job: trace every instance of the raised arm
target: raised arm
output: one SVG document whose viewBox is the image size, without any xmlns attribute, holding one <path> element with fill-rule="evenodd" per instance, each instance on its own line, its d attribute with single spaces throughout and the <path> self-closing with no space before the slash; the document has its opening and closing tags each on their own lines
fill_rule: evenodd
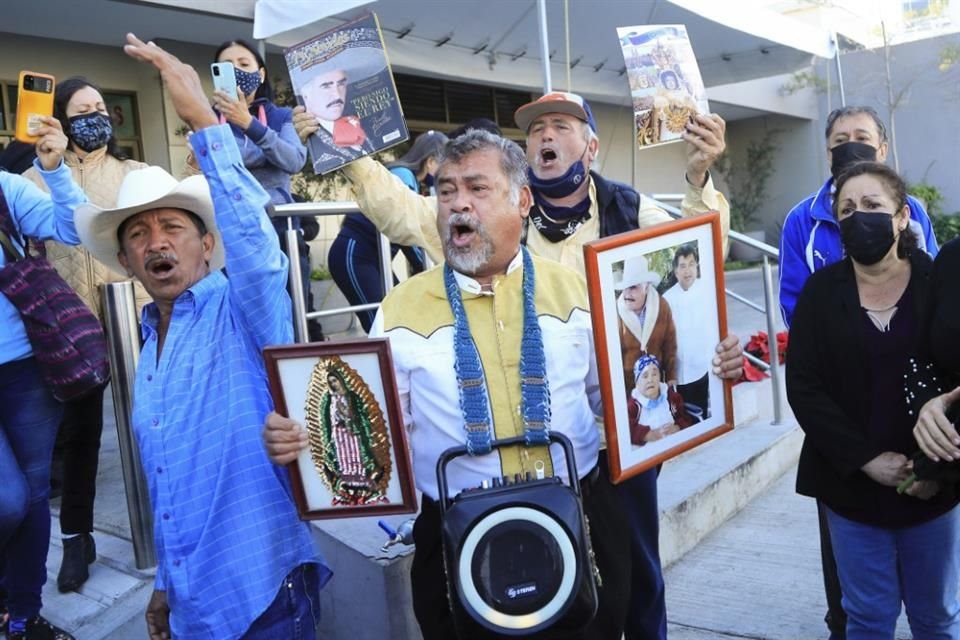
<svg viewBox="0 0 960 640">
<path fill-rule="evenodd" d="M 222 237 L 233 308 L 245 320 L 245 325 L 260 347 L 292 341 L 291 305 L 286 289 L 289 262 L 280 249 L 278 238 L 265 211 L 269 197 L 257 180 L 246 170 L 228 124 L 202 128 L 190 138 L 199 166 L 209 185 L 218 227 Z"/>
<path fill-rule="evenodd" d="M 154 65 L 158 70 L 179 117 L 195 132 L 190 140 L 198 165 L 206 177 L 214 205 L 217 224 L 223 240 L 233 307 L 258 347 L 292 341 L 291 303 L 285 289 L 288 265 L 265 211 L 269 198 L 257 180 L 246 170 L 229 125 L 218 125 L 216 117 L 209 107 L 196 71 L 153 43 L 145 43 L 128 33 L 125 51 L 132 57 Z"/>
<path fill-rule="evenodd" d="M 76 207 L 88 199 L 73 181 L 69 169 L 62 164 L 52 171 L 45 171 L 36 163 L 35 168 L 51 192 L 47 194 L 32 182 L 22 176 L 0 172 L 0 182 L 11 213 L 22 235 L 43 239 L 53 239 L 67 245 L 77 245 L 80 241 L 74 225 L 73 214 Z"/>
<path fill-rule="evenodd" d="M 687 125 L 683 137 L 687 144 L 686 192 L 681 207 L 684 217 L 710 211 L 719 211 L 723 243 L 726 249 L 730 224 L 730 206 L 722 193 L 715 189 L 709 170 L 726 149 L 725 140 L 725 121 L 717 114 L 697 114 Z"/>
<path fill-rule="evenodd" d="M 436 225 L 437 205 L 435 197 L 424 197 L 413 192 L 396 176 L 392 174 L 381 164 L 366 156 L 347 165 L 341 171 L 351 181 L 359 208 L 392 243 L 403 245 L 423 247 L 434 262 L 439 263 L 443 261 L 443 253 Z"/>
<path fill-rule="evenodd" d="M 398 178 L 389 172 L 384 166 L 368 157 L 362 157 L 340 169 L 352 184 L 357 203 L 362 213 L 394 244 L 423 247 L 433 262 L 438 263 L 443 261 L 442 248 L 436 226 L 436 198 L 421 196 L 413 192 Z M 301 141 L 305 141 L 319 129 L 319 124 L 315 116 L 299 105 L 293 109 L 293 124 Z"/>
</svg>

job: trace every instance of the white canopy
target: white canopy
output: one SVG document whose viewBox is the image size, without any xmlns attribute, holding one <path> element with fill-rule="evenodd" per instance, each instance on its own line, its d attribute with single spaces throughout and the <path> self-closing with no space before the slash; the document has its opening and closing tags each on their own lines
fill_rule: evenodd
<svg viewBox="0 0 960 640">
<path fill-rule="evenodd" d="M 543 76 L 535 0 L 383 0 L 365 3 L 360 0 L 257 0 L 254 34 L 282 47 L 294 44 L 370 9 L 378 14 L 393 69 L 425 75 L 534 90 L 542 86 Z M 615 28 L 643 24 L 685 24 L 707 87 L 784 73 L 808 65 L 813 56 L 833 57 L 831 34 L 743 1 L 736 10 L 714 0 L 569 0 L 571 79 L 571 89 L 592 98 L 618 102 L 626 98 L 626 82 L 620 73 L 624 66 Z M 546 1 L 554 88 L 566 89 L 564 3 L 559 0 Z"/>
</svg>

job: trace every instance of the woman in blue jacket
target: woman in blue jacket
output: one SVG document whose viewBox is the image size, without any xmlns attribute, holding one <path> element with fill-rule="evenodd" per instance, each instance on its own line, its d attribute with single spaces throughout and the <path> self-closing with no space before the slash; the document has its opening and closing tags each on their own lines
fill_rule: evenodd
<svg viewBox="0 0 960 640">
<path fill-rule="evenodd" d="M 286 204 L 294 202 L 290 189 L 291 176 L 300 172 L 306 163 L 306 149 L 300 141 L 292 124 L 292 109 L 273 104 L 274 95 L 264 60 L 253 45 L 240 38 L 222 43 L 214 56 L 216 62 L 230 62 L 234 65 L 238 95 L 232 96 L 220 90 L 214 92 L 213 103 L 222 120 L 230 124 L 246 167 L 270 195 L 272 204 Z M 309 296 L 309 256 L 301 255 L 301 274 L 305 300 Z M 275 218 L 273 224 L 280 238 L 281 247 L 286 253 L 286 240 L 287 218 Z M 300 230 L 299 218 L 292 219 L 294 229 Z"/>
<path fill-rule="evenodd" d="M 242 40 L 231 40 L 220 45 L 215 54 L 215 62 L 230 62 L 234 65 L 239 95 L 231 96 L 222 91 L 216 91 L 213 96 L 214 106 L 223 120 L 231 125 L 245 165 L 269 194 L 274 205 L 294 202 L 290 193 L 290 177 L 302 170 L 306 160 L 306 149 L 300 141 L 292 125 L 292 112 L 289 108 L 276 106 L 273 102 L 274 95 L 263 59 L 253 46 Z"/>
</svg>

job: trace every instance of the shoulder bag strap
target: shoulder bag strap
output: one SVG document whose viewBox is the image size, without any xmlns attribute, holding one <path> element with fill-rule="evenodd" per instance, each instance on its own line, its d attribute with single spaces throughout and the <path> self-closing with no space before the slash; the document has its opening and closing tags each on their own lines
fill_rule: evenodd
<svg viewBox="0 0 960 640">
<path fill-rule="evenodd" d="M 15 233 L 16 229 L 13 222 L 5 196 L 0 187 L 0 245 L 2 245 L 4 252 L 8 261 L 13 262 L 18 260 L 22 257 L 21 253 L 17 251 L 9 236 L 10 233 Z"/>
<path fill-rule="evenodd" d="M 0 230 L 0 244 L 2 247 L 8 261 L 11 262 L 15 262 L 21 259 L 22 257 L 16 249 L 8 236 L 4 231 Z"/>
</svg>

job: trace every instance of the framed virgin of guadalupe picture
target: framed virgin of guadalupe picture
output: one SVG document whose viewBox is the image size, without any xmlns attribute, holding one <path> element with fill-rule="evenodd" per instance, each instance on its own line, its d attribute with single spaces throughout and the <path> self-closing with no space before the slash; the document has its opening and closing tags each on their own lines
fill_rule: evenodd
<svg viewBox="0 0 960 640">
<path fill-rule="evenodd" d="M 300 423 L 307 430 L 309 445 L 289 467 L 294 496 L 301 519 L 322 519 L 389 514 L 416 513 L 417 505 L 406 434 L 403 426 L 389 343 L 386 339 L 362 339 L 273 347 L 263 350 L 275 411 Z"/>
<path fill-rule="evenodd" d="M 588 289 L 603 403 L 603 417 L 612 482 L 620 482 L 734 428 L 731 386 L 712 373 L 712 359 L 720 337 L 727 334 L 721 231 L 718 213 L 708 213 L 605 238 L 584 245 Z"/>
</svg>

